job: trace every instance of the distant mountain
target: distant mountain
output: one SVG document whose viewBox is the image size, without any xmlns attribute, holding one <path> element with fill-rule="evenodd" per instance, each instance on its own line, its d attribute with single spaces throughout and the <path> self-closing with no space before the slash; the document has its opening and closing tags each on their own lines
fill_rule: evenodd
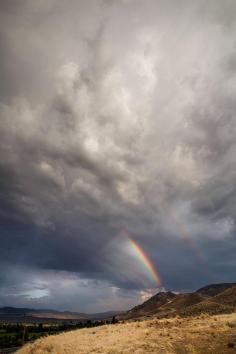
<svg viewBox="0 0 236 354">
<path fill-rule="evenodd" d="M 117 311 L 110 311 L 102 313 L 89 314 L 81 313 L 66 311 L 59 311 L 47 309 L 42 309 L 40 310 L 24 308 L 6 307 L 2 307 L 0 310 L 0 322 L 6 321 L 7 322 L 50 322 L 80 321 L 83 322 L 89 320 L 107 320 L 111 318 L 121 312 Z"/>
<path fill-rule="evenodd" d="M 236 283 L 226 283 L 222 284 L 215 284 L 206 286 L 192 293 L 175 294 L 171 292 L 162 292 L 158 293 L 145 302 L 118 316 L 119 320 L 124 320 L 147 317 L 147 316 L 164 317 L 170 317 L 178 315 L 183 316 L 191 316 L 198 315 L 202 313 L 216 314 L 225 313 L 230 313 L 236 311 Z"/>
<path fill-rule="evenodd" d="M 200 294 L 210 296 L 214 296 L 226 290 L 226 289 L 231 288 L 234 286 L 236 286 L 236 283 L 222 283 L 218 284 L 211 284 L 203 287 L 197 290 L 196 292 Z"/>
</svg>

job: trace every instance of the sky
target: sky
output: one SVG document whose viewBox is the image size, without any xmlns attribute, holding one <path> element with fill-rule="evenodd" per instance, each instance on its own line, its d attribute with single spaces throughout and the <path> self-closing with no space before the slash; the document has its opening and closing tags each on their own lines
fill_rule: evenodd
<svg viewBox="0 0 236 354">
<path fill-rule="evenodd" d="M 236 281 L 236 247 L 235 228 L 236 204 L 236 2 L 232 0 L 181 0 L 175 1 L 165 0 L 0 0 L 0 295 L 0 306 L 47 308 L 85 312 L 97 312 L 129 309 L 160 290 L 191 291 L 210 283 Z"/>
</svg>

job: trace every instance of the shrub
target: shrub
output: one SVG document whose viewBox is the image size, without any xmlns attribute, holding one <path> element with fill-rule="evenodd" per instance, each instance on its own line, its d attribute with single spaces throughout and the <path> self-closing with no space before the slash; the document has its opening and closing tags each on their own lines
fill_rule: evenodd
<svg viewBox="0 0 236 354">
<path fill-rule="evenodd" d="M 234 343 L 230 342 L 229 342 L 227 346 L 229 347 L 227 348 L 234 348 L 235 347 Z"/>
</svg>

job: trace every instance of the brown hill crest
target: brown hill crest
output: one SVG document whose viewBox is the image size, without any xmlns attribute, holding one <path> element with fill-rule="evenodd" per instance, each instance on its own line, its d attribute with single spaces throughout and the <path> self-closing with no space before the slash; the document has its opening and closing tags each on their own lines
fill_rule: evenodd
<svg viewBox="0 0 236 354">
<path fill-rule="evenodd" d="M 209 285 L 200 289 L 195 292 L 191 293 L 175 294 L 169 291 L 167 292 L 160 292 L 153 296 L 142 304 L 135 307 L 123 314 L 119 316 L 119 319 L 124 320 L 140 318 L 153 316 L 161 318 L 162 317 L 170 317 L 178 315 L 181 316 L 196 316 L 202 313 L 216 314 L 227 313 L 233 313 L 236 309 L 236 283 L 224 283 L 222 284 L 215 284 Z"/>
</svg>

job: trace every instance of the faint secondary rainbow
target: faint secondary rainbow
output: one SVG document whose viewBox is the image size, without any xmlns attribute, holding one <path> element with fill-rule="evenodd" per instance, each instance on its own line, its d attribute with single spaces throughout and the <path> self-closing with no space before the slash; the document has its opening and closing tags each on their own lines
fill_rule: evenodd
<svg viewBox="0 0 236 354">
<path fill-rule="evenodd" d="M 168 213 L 173 222 L 174 222 L 179 230 L 183 240 L 187 243 L 195 254 L 195 255 L 197 258 L 201 263 L 205 263 L 206 260 L 204 255 L 202 251 L 199 247 L 194 239 L 189 232 L 187 227 L 186 224 L 181 221 L 181 220 L 174 211 L 174 210 L 170 208 L 168 209 L 169 213 Z"/>
<path fill-rule="evenodd" d="M 151 275 L 154 281 L 160 286 L 161 284 L 161 279 L 157 271 L 152 263 L 139 244 L 134 240 L 130 237 L 128 237 L 129 242 L 132 248 L 139 259 Z"/>
</svg>

